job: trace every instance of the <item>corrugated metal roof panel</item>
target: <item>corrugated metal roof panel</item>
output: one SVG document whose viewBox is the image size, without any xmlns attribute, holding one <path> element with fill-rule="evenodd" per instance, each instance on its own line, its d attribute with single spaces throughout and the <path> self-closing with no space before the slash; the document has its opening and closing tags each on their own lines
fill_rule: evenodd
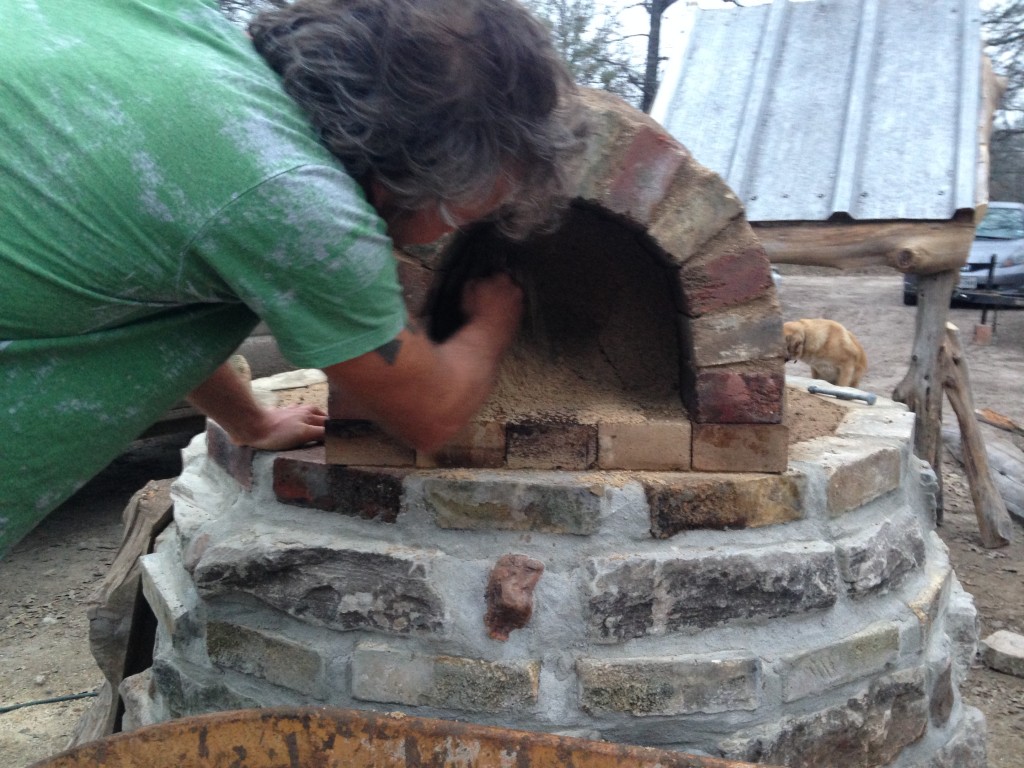
<svg viewBox="0 0 1024 768">
<path fill-rule="evenodd" d="M 705 165 L 720 174 L 745 203 L 750 221 L 821 221 L 842 213 L 859 220 L 946 220 L 962 209 L 974 209 L 981 82 L 981 17 L 977 0 L 776 0 L 768 6 L 698 11 L 686 50 L 672 61 L 651 113 Z"/>
</svg>

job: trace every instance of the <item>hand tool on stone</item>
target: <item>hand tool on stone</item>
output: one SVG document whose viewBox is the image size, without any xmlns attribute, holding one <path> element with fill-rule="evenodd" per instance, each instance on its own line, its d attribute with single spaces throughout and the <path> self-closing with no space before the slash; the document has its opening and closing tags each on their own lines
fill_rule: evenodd
<svg viewBox="0 0 1024 768">
<path fill-rule="evenodd" d="M 876 401 L 877 397 L 875 394 L 852 388 L 832 387 L 813 385 L 809 385 L 807 391 L 814 394 L 819 394 L 832 396 L 844 400 L 861 400 L 869 405 L 873 405 Z"/>
</svg>

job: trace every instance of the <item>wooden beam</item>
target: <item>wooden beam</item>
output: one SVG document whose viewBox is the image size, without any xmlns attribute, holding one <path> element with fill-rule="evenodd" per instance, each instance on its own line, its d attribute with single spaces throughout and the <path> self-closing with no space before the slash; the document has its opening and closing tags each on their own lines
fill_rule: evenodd
<svg viewBox="0 0 1024 768">
<path fill-rule="evenodd" d="M 889 266 L 901 272 L 923 275 L 958 270 L 965 263 L 974 235 L 974 221 L 894 221 L 888 222 L 801 223 L 795 224 L 751 222 L 771 262 L 848 269 L 876 266 Z"/>
<path fill-rule="evenodd" d="M 1024 428 L 1015 423 L 1012 419 L 990 409 L 975 409 L 975 415 L 978 420 L 1005 431 L 1024 437 Z"/>
<path fill-rule="evenodd" d="M 963 461 L 980 530 L 982 543 L 987 548 L 996 548 L 1008 545 L 1012 538 L 1012 524 L 1006 506 L 991 476 L 985 444 L 974 414 L 973 400 L 966 361 L 963 355 L 957 327 L 950 323 L 946 323 L 944 340 L 941 346 L 940 368 L 943 388 L 957 417 L 961 434 Z"/>
<path fill-rule="evenodd" d="M 986 453 L 993 481 L 1011 517 L 1020 523 L 1024 523 L 1024 454 L 1013 443 L 996 440 L 986 442 Z M 962 439 L 958 428 L 944 426 L 942 432 L 945 446 L 960 463 L 964 464 Z"/>
</svg>

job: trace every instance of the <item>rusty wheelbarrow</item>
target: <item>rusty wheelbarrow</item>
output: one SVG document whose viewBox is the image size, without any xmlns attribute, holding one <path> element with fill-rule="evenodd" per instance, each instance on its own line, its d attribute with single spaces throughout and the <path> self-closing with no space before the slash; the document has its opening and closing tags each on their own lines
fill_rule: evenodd
<svg viewBox="0 0 1024 768">
<path fill-rule="evenodd" d="M 317 708 L 251 709 L 210 714 L 175 720 L 90 742 L 34 764 L 28 768 L 227 768 L 410 768 L 423 766 L 461 768 L 656 768 L 755 768 L 750 764 L 656 749 L 451 721 L 345 709 Z"/>
</svg>

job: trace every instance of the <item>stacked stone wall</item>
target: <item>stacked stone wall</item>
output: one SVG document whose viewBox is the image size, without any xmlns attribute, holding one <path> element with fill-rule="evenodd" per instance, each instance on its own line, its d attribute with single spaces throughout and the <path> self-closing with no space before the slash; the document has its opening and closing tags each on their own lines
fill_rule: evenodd
<svg viewBox="0 0 1024 768">
<path fill-rule="evenodd" d="M 904 407 L 883 399 L 873 407 L 850 402 L 836 434 L 795 444 L 782 474 L 629 473 L 357 468 L 332 466 L 314 451 L 248 455 L 249 465 L 229 450 L 209 452 L 202 436 L 187 450 L 187 467 L 174 487 L 175 523 L 143 561 L 145 594 L 160 622 L 154 666 L 122 685 L 130 725 L 238 707 L 315 704 L 389 711 L 656 746 L 768 764 L 953 768 L 984 765 L 984 721 L 957 693 L 978 642 L 974 602 L 960 587 L 934 526 L 934 477 L 911 452 L 913 417 Z"/>
</svg>

